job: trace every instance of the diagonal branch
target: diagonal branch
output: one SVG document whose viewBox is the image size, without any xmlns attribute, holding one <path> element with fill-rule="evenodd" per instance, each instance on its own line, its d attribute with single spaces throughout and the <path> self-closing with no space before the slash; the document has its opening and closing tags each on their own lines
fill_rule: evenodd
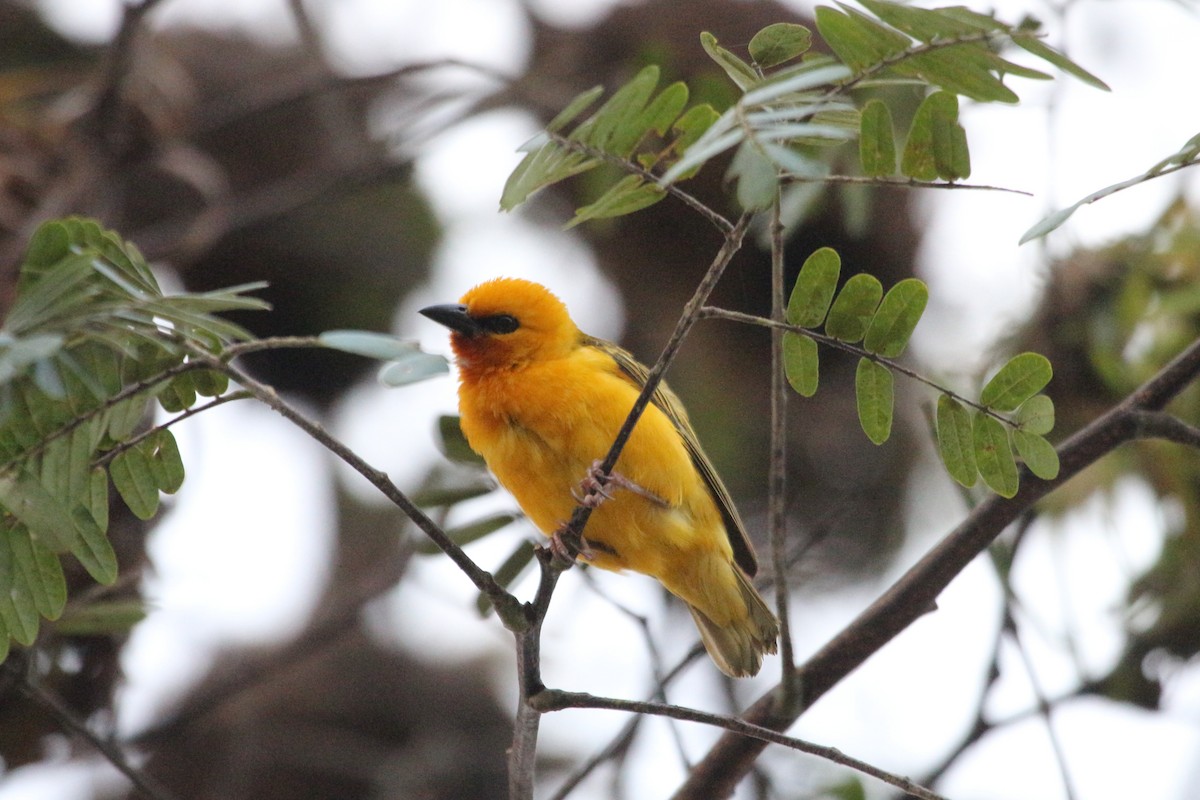
<svg viewBox="0 0 1200 800">
<path fill-rule="evenodd" d="M 784 707 L 782 687 L 775 687 L 751 706 L 744 715 L 746 722 L 775 730 L 785 730 L 810 706 L 933 606 L 943 589 L 1012 522 L 1041 499 L 1125 442 L 1159 435 L 1145 429 L 1146 412 L 1158 412 L 1200 374 L 1200 340 L 1196 341 L 1118 405 L 1066 440 L 1057 450 L 1061 466 L 1058 478 L 1042 481 L 1023 468 L 1020 492 L 1010 500 L 993 495 L 982 502 L 954 529 L 854 620 L 799 668 L 800 700 L 794 710 Z M 729 732 L 718 741 L 675 794 L 676 800 L 728 797 L 742 777 L 749 772 L 766 743 Z"/>
</svg>

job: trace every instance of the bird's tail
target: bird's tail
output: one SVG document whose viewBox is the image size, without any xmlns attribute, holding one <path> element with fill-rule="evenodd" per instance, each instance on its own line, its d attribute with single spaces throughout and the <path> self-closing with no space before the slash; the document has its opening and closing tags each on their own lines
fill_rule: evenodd
<svg viewBox="0 0 1200 800">
<path fill-rule="evenodd" d="M 733 620 L 722 626 L 717 624 L 702 611 L 693 605 L 688 605 L 710 657 L 723 673 L 736 678 L 753 676 L 759 671 L 764 654 L 776 653 L 779 625 L 777 619 L 741 569 L 735 565 L 731 565 L 737 579 L 737 586 L 748 613 L 745 617 Z"/>
</svg>

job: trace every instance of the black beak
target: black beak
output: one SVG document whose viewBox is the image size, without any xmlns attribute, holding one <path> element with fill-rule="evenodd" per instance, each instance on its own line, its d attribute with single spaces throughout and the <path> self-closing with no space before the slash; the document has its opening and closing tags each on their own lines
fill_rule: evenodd
<svg viewBox="0 0 1200 800">
<path fill-rule="evenodd" d="M 418 313 L 454 331 L 470 337 L 476 336 L 485 332 L 481 325 L 469 315 L 467 306 L 460 304 L 438 304 L 421 309 Z"/>
</svg>

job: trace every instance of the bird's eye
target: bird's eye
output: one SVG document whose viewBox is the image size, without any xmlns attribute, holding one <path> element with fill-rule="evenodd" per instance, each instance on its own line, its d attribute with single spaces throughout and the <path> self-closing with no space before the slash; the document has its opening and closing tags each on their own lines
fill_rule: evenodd
<svg viewBox="0 0 1200 800">
<path fill-rule="evenodd" d="M 485 329 L 492 333 L 499 334 L 506 334 L 511 333 L 517 330 L 519 326 L 518 320 L 511 315 L 505 314 L 500 314 L 483 318 L 480 322 Z"/>
</svg>

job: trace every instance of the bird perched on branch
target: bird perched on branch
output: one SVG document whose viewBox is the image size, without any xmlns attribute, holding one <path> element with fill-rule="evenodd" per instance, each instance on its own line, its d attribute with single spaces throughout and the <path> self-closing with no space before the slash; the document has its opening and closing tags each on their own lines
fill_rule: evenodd
<svg viewBox="0 0 1200 800">
<path fill-rule="evenodd" d="M 764 653 L 775 653 L 779 624 L 750 581 L 757 568 L 755 554 L 728 492 L 701 447 L 677 396 L 661 383 L 633 431 L 610 476 L 598 475 L 594 466 L 605 456 L 646 381 L 647 369 L 622 348 L 578 331 L 562 302 L 540 284 L 501 277 L 468 290 L 459 303 L 422 308 L 421 314 L 449 328 L 460 378 L 459 397 L 462 430 L 468 441 L 539 529 L 554 537 L 573 514 L 581 478 L 596 506 L 585 529 L 581 559 L 603 569 L 636 571 L 653 577 L 688 605 L 712 660 L 727 676 L 744 677 L 758 673 Z"/>
</svg>

